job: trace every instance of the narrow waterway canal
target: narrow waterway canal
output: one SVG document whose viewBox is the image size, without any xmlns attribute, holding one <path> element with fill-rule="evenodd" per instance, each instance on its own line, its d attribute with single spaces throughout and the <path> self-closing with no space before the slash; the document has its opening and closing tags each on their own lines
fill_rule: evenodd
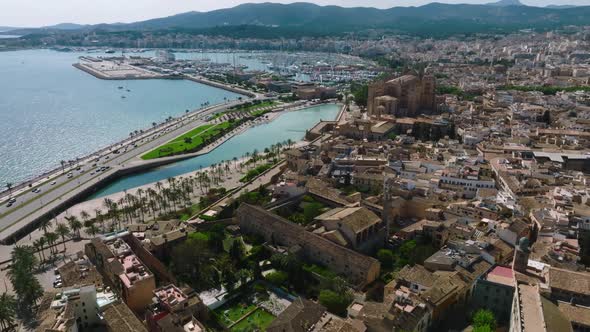
<svg viewBox="0 0 590 332">
<path fill-rule="evenodd" d="M 287 140 L 299 141 L 303 138 L 306 130 L 312 127 L 320 120 L 334 120 L 340 109 L 339 105 L 331 104 L 326 104 L 284 114 L 280 116 L 272 122 L 256 126 L 232 138 L 210 153 L 138 174 L 127 176 L 116 181 L 94 194 L 90 199 L 101 197 L 117 192 L 162 180 L 197 170 L 225 160 L 230 160 L 234 157 L 240 158 L 247 152 L 251 152 L 255 149 L 261 151 L 273 144 Z"/>
</svg>

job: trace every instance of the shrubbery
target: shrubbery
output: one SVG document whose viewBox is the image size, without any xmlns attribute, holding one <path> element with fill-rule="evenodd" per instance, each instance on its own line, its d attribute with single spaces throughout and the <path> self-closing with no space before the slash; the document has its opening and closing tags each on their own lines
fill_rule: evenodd
<svg viewBox="0 0 590 332">
<path fill-rule="evenodd" d="M 327 289 L 321 291 L 319 297 L 319 302 L 324 306 L 332 313 L 342 316 L 346 316 L 347 308 L 352 300 L 350 294 L 346 293 L 338 293 L 332 290 Z"/>
<path fill-rule="evenodd" d="M 244 183 L 249 181 L 255 178 L 264 172 L 272 167 L 272 165 L 268 164 L 265 164 L 258 166 L 255 168 L 248 171 L 245 176 L 240 179 L 241 180 L 239 181 Z"/>
<path fill-rule="evenodd" d="M 284 286 L 284 285 L 288 279 L 288 274 L 282 271 L 275 271 L 266 275 L 265 278 L 267 281 L 277 286 Z"/>
</svg>

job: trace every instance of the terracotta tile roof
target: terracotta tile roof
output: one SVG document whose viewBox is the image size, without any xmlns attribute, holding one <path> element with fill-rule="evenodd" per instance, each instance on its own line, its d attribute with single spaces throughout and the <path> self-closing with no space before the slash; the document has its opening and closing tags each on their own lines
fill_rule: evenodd
<svg viewBox="0 0 590 332">
<path fill-rule="evenodd" d="M 306 332 L 314 324 L 319 321 L 326 310 L 326 308 L 312 301 L 301 298 L 297 298 L 267 327 L 266 331 L 297 332 Z"/>
<path fill-rule="evenodd" d="M 551 267 L 549 271 L 548 281 L 550 287 L 562 290 L 581 294 L 590 295 L 590 273 L 584 272 L 577 272 Z"/>
<path fill-rule="evenodd" d="M 588 326 L 590 326 L 590 308 L 588 307 L 574 305 L 563 301 L 558 301 L 557 305 L 561 313 L 569 320 L 576 323 Z"/>
<path fill-rule="evenodd" d="M 364 207 L 356 207 L 352 208 L 336 208 L 326 212 L 315 218 L 321 221 L 338 221 L 347 226 L 354 232 L 358 233 L 379 222 L 382 220 L 376 214 Z"/>
</svg>

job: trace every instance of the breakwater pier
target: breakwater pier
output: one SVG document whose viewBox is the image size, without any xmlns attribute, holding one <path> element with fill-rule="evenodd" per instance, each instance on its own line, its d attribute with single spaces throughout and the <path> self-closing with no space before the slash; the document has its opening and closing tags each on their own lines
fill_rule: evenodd
<svg viewBox="0 0 590 332">
<path fill-rule="evenodd" d="M 73 64 L 74 67 L 87 73 L 97 78 L 105 80 L 126 80 L 149 79 L 185 79 L 231 92 L 247 96 L 251 98 L 255 98 L 260 95 L 253 92 L 234 85 L 217 82 L 208 79 L 200 75 L 194 74 L 185 74 L 167 70 L 158 67 L 144 59 L 115 57 L 111 58 L 100 58 L 85 56 L 79 58 L 79 62 Z"/>
</svg>

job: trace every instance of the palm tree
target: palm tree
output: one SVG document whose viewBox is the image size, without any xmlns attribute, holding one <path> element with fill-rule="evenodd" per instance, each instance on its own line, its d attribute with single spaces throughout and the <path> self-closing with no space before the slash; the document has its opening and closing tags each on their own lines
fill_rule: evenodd
<svg viewBox="0 0 590 332">
<path fill-rule="evenodd" d="M 93 224 L 92 224 L 85 228 L 85 232 L 89 235 L 93 237 L 97 234 L 99 233 L 99 229 Z"/>
<path fill-rule="evenodd" d="M 114 202 L 113 202 L 111 206 L 111 210 L 108 212 L 111 214 L 112 220 L 112 224 L 114 224 L 116 222 L 118 225 L 118 229 L 121 229 L 120 219 L 120 214 L 122 211 L 119 207 L 118 203 Z"/>
<path fill-rule="evenodd" d="M 255 165 L 258 159 L 258 157 L 259 151 L 256 149 L 254 149 L 251 155 L 252 155 L 252 158 L 254 162 Z"/>
<path fill-rule="evenodd" d="M 80 212 L 80 217 L 81 217 L 83 222 L 85 223 L 83 224 L 86 224 L 90 218 L 90 214 L 84 210 Z"/>
<path fill-rule="evenodd" d="M 26 245 L 22 246 L 17 244 L 14 248 L 11 254 L 12 261 L 12 265 L 8 273 L 9 279 L 17 296 L 18 303 L 18 307 L 26 312 L 30 313 L 32 308 L 43 294 L 43 289 L 38 280 L 35 276 L 35 272 L 37 268 L 38 262 L 34 253 L 34 248 Z"/>
<path fill-rule="evenodd" d="M 65 238 L 66 236 L 70 235 L 70 230 L 67 225 L 66 225 L 62 223 L 58 223 L 56 229 L 56 231 L 57 235 L 61 237 L 64 247 L 64 252 L 66 251 L 66 247 Z"/>
<path fill-rule="evenodd" d="M 47 230 L 50 228 L 51 222 L 50 220 L 43 220 L 40 225 L 40 228 L 42 228 L 44 232 L 45 236 L 47 234 Z"/>
<path fill-rule="evenodd" d="M 70 229 L 76 234 L 76 238 L 80 239 L 80 229 L 81 229 L 83 225 L 82 224 L 77 218 L 76 216 L 73 216 L 68 219 L 68 224 Z"/>
<path fill-rule="evenodd" d="M 40 244 L 40 240 L 43 238 L 39 238 L 41 239 L 36 240 L 33 242 L 33 246 L 37 252 L 39 256 L 39 260 L 42 261 L 43 261 L 43 259 L 41 255 L 43 248 L 41 242 Z"/>
<path fill-rule="evenodd" d="M 99 209 L 95 209 L 95 221 L 101 224 L 103 230 L 104 232 L 104 216 L 102 215 L 102 211 Z M 89 225 L 88 223 L 87 225 L 83 225 L 86 227 L 90 226 Z"/>
<path fill-rule="evenodd" d="M 16 310 L 17 304 L 16 300 L 14 296 L 6 293 L 3 293 L 0 297 L 0 326 L 2 331 L 7 331 L 12 330 L 12 326 L 14 325 L 14 321 L 16 314 Z"/>
<path fill-rule="evenodd" d="M 148 198 L 146 197 L 142 197 L 138 202 L 139 206 L 139 210 L 141 214 L 141 218 L 142 222 L 145 222 L 146 213 L 149 212 L 148 209 L 147 202 L 148 204 Z"/>
<path fill-rule="evenodd" d="M 136 193 L 137 193 L 138 196 L 141 201 L 142 195 L 144 192 L 144 190 L 140 188 L 139 188 Z"/>
<path fill-rule="evenodd" d="M 117 201 L 119 208 L 120 206 L 119 210 L 123 215 L 124 221 L 127 222 L 128 222 L 128 216 L 129 210 L 127 206 L 125 205 L 126 199 L 124 196 Z M 121 218 L 117 218 L 119 219 L 119 229 L 122 229 L 120 221 Z"/>
<path fill-rule="evenodd" d="M 50 232 L 46 232 L 45 235 L 48 245 L 49 243 L 50 253 L 53 254 L 54 252 L 54 245 L 58 238 L 58 236 L 56 233 Z"/>
<path fill-rule="evenodd" d="M 42 256 L 42 261 L 45 261 L 44 248 L 44 247 L 47 242 L 46 238 L 43 236 L 37 240 L 40 250 L 40 252 Z"/>
<path fill-rule="evenodd" d="M 106 198 L 103 200 L 103 204 L 107 211 L 107 215 L 112 219 L 114 218 L 113 213 L 114 204 L 113 200 L 109 199 L 110 198 Z"/>
</svg>

